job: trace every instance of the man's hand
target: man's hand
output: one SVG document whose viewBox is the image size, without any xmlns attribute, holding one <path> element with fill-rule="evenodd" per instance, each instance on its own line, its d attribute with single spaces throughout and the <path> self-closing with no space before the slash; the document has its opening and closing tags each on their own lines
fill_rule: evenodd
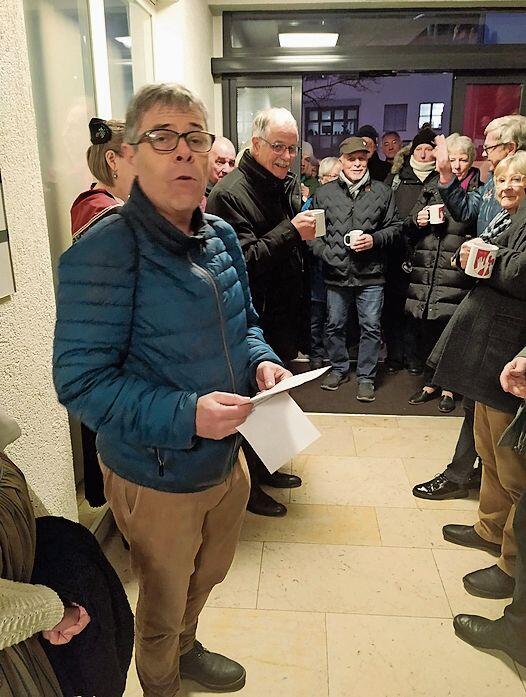
<svg viewBox="0 0 526 697">
<path fill-rule="evenodd" d="M 419 227 L 425 227 L 429 225 L 430 216 L 429 207 L 426 207 L 419 211 L 416 217 L 416 222 Z"/>
<path fill-rule="evenodd" d="M 78 606 L 66 607 L 63 618 L 53 629 L 42 632 L 43 637 L 49 641 L 52 645 L 60 645 L 68 643 L 72 638 L 82 632 L 89 623 L 91 618 L 83 607 Z"/>
<path fill-rule="evenodd" d="M 256 373 L 256 380 L 259 390 L 261 391 L 272 388 L 278 383 L 287 378 L 291 377 L 292 373 L 281 366 L 269 361 L 264 361 L 257 366 Z"/>
<path fill-rule="evenodd" d="M 368 250 L 372 248 L 374 243 L 372 235 L 367 233 L 363 233 L 357 237 L 351 248 L 354 252 L 363 252 Z"/>
<path fill-rule="evenodd" d="M 310 189 L 305 184 L 301 183 L 300 185 L 300 189 L 302 200 L 305 202 L 309 197 L 310 193 Z"/>
<path fill-rule="evenodd" d="M 236 428 L 244 422 L 250 414 L 253 408 L 250 398 L 235 394 L 216 391 L 202 396 L 197 400 L 196 417 L 196 434 L 201 437 L 216 440 L 220 440 L 237 432 Z"/>
<path fill-rule="evenodd" d="M 459 262 L 462 269 L 465 269 L 467 264 L 471 248 L 474 243 L 479 243 L 484 241 L 480 238 L 474 238 L 463 243 L 460 249 L 459 258 Z"/>
<path fill-rule="evenodd" d="M 526 358 L 522 357 L 518 357 L 506 364 L 500 376 L 500 382 L 503 390 L 523 399 L 526 399 Z"/>
<path fill-rule="evenodd" d="M 301 237 L 305 241 L 315 239 L 316 220 L 313 214 L 307 211 L 297 214 L 291 221 L 292 225 L 296 228 Z"/>
<path fill-rule="evenodd" d="M 440 175 L 440 183 L 444 185 L 450 183 L 454 176 L 451 166 L 445 135 L 440 134 L 435 137 L 435 147 L 434 152 L 436 160 L 436 168 Z"/>
</svg>

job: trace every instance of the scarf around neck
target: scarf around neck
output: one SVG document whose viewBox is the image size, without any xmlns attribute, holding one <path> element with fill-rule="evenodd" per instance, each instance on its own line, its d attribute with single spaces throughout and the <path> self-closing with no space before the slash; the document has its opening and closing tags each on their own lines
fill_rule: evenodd
<svg viewBox="0 0 526 697">
<path fill-rule="evenodd" d="M 356 198 L 360 190 L 368 184 L 370 180 L 370 175 L 368 169 L 362 177 L 358 182 L 353 182 L 346 177 L 341 170 L 339 177 L 346 185 L 348 187 L 349 195 L 354 199 Z"/>
<path fill-rule="evenodd" d="M 422 182 L 426 180 L 430 173 L 435 170 L 436 165 L 435 161 L 424 163 L 417 161 L 412 154 L 410 160 L 410 165 L 418 179 Z"/>
</svg>

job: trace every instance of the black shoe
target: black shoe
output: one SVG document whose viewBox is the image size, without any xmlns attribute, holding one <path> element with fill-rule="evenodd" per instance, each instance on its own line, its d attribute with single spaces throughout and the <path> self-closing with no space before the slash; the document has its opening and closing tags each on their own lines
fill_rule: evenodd
<svg viewBox="0 0 526 697">
<path fill-rule="evenodd" d="M 401 364 L 394 362 L 386 362 L 385 367 L 385 372 L 390 375 L 395 374 L 401 371 L 403 367 Z"/>
<path fill-rule="evenodd" d="M 302 482 L 301 478 L 295 475 L 280 472 L 278 470 L 272 474 L 268 473 L 258 477 L 260 484 L 282 489 L 289 488 L 296 488 L 301 486 Z"/>
<path fill-rule="evenodd" d="M 213 691 L 222 692 L 233 692 L 244 688 L 246 677 L 246 671 L 239 663 L 219 654 L 210 652 L 204 648 L 200 642 L 195 641 L 192 649 L 187 653 L 181 656 L 179 661 L 181 678 L 190 679 Z"/>
<path fill-rule="evenodd" d="M 463 577 L 463 581 L 466 591 L 472 595 L 485 598 L 496 599 L 512 598 L 515 586 L 515 579 L 503 571 L 496 565 L 472 572 Z"/>
<path fill-rule="evenodd" d="M 480 490 L 481 484 L 482 468 L 480 464 L 476 469 L 473 470 L 468 479 L 467 486 L 469 489 Z"/>
<path fill-rule="evenodd" d="M 423 371 L 423 367 L 418 365 L 412 364 L 408 364 L 407 368 L 407 372 L 408 372 L 413 375 L 422 375 Z"/>
<path fill-rule="evenodd" d="M 422 389 L 411 396 L 409 400 L 409 404 L 416 405 L 426 403 L 434 399 L 438 396 L 438 390 L 434 390 L 434 391 L 430 393 Z"/>
<path fill-rule="evenodd" d="M 324 366 L 323 359 L 319 358 L 315 358 L 310 360 L 310 369 L 313 370 L 320 369 Z"/>
<path fill-rule="evenodd" d="M 426 482 L 416 485 L 412 491 L 413 495 L 418 498 L 437 501 L 442 500 L 465 498 L 469 497 L 469 490 L 460 486 L 456 483 L 449 481 L 442 473 L 437 475 L 432 479 Z"/>
<path fill-rule="evenodd" d="M 439 411 L 443 413 L 448 413 L 454 411 L 456 405 L 455 400 L 451 397 L 447 395 L 442 395 L 438 407 Z"/>
<path fill-rule="evenodd" d="M 526 632 L 520 642 L 518 636 L 513 636 L 511 630 L 507 630 L 506 620 L 504 618 L 494 621 L 475 615 L 460 614 L 454 617 L 453 624 L 457 636 L 474 647 L 492 650 L 501 650 L 522 666 L 526 666 Z"/>
<path fill-rule="evenodd" d="M 335 371 L 331 371 L 325 378 L 320 385 L 321 389 L 333 391 L 338 389 L 341 384 L 349 381 L 349 375 L 340 373 Z"/>
<path fill-rule="evenodd" d="M 375 401 L 375 391 L 373 383 L 369 382 L 361 382 L 358 384 L 357 395 L 357 400 L 364 402 L 371 402 Z"/>
<path fill-rule="evenodd" d="M 443 527 L 443 538 L 447 541 L 470 548 L 474 548 L 486 551 L 496 556 L 500 556 L 501 552 L 501 546 L 497 544 L 485 540 L 475 531 L 473 526 L 450 524 Z"/>
<path fill-rule="evenodd" d="M 273 517 L 282 517 L 286 515 L 288 509 L 283 505 L 275 500 L 265 492 L 257 485 L 253 485 L 251 489 L 249 500 L 247 504 L 247 510 L 254 514 Z"/>
</svg>

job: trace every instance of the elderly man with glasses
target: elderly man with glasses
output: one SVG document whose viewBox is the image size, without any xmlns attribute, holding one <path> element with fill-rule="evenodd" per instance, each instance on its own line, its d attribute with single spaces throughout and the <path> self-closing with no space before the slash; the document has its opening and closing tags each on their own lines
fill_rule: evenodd
<svg viewBox="0 0 526 697">
<path fill-rule="evenodd" d="M 245 151 L 236 170 L 214 187 L 208 199 L 206 210 L 228 221 L 237 233 L 245 257 L 254 306 L 259 315 L 265 338 L 284 362 L 296 357 L 308 330 L 309 314 L 309 295 L 304 276 L 304 253 L 302 241 L 313 239 L 315 235 L 315 218 L 310 212 L 299 213 L 298 178 L 289 170 L 298 153 L 298 131 L 296 121 L 290 112 L 283 108 L 269 108 L 257 114 L 253 123 L 250 151 Z M 248 445 L 243 445 L 252 478 L 252 484 L 248 510 L 261 515 L 282 516 L 286 514 L 286 507 L 269 496 L 261 489 L 260 484 L 284 488 L 300 486 L 301 480 L 295 476 L 278 472 L 271 476 Z"/>
<path fill-rule="evenodd" d="M 196 639 L 197 620 L 214 585 L 223 581 L 234 555 L 249 493 L 249 473 L 238 457 L 240 438 L 237 429 L 252 411 L 249 395 L 269 387 L 289 375 L 263 338 L 251 300 L 243 256 L 236 235 L 228 223 L 201 213 L 199 206 L 207 182 L 208 155 L 215 137 L 207 131 L 206 111 L 202 102 L 180 85 L 147 85 L 134 96 L 127 113 L 123 155 L 137 174 L 130 196 L 119 215 L 107 216 L 61 257 L 54 353 L 54 380 L 60 401 L 95 432 L 107 498 L 119 529 L 130 546 L 131 565 L 140 584 L 136 616 L 136 662 L 145 697 L 172 697 L 179 693 L 180 677 L 197 681 L 209 690 L 224 692 L 240 690 L 245 682 L 245 668 L 226 657 L 206 651 Z"/>
</svg>

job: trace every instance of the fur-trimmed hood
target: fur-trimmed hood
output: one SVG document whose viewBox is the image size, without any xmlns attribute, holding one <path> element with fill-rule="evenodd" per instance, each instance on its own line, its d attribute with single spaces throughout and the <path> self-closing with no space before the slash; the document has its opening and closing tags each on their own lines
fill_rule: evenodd
<svg viewBox="0 0 526 697">
<path fill-rule="evenodd" d="M 411 143 L 402 148 L 395 156 L 393 160 L 393 164 L 391 168 L 391 172 L 393 175 L 398 174 L 401 170 L 406 160 L 409 159 L 409 155 L 411 147 Z"/>
</svg>

